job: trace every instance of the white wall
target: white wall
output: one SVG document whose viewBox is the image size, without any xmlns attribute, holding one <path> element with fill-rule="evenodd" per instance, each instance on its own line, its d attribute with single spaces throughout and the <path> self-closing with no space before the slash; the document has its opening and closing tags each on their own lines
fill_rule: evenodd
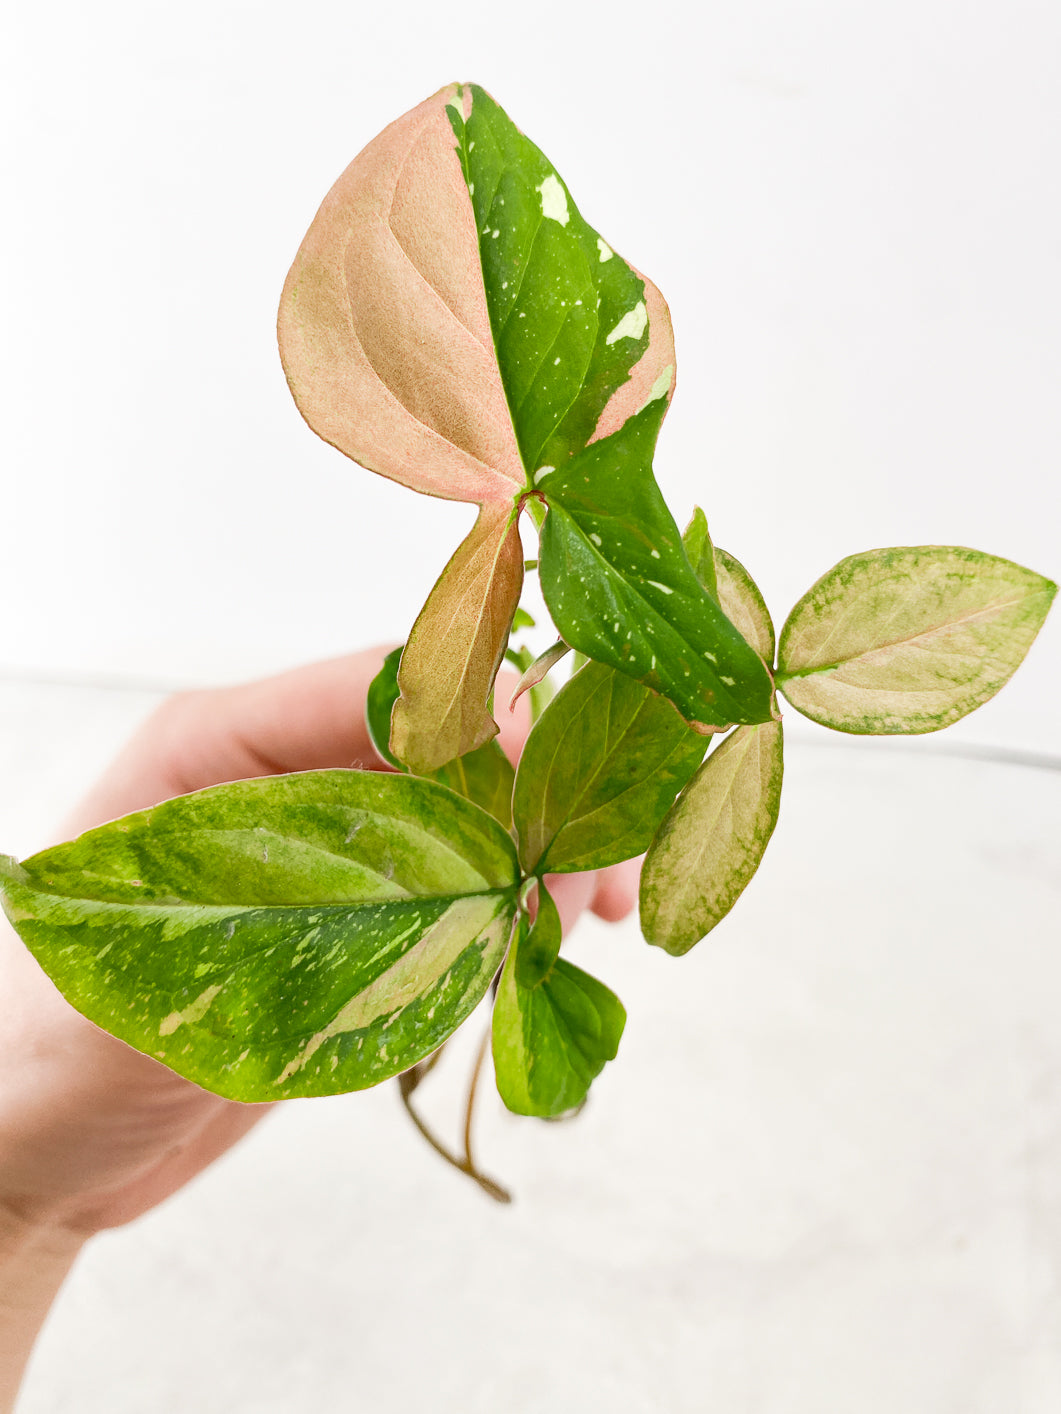
<svg viewBox="0 0 1061 1414">
<path fill-rule="evenodd" d="M 350 464 L 305 429 L 287 393 L 275 349 L 274 312 L 285 272 L 320 199 L 343 166 L 386 123 L 453 78 L 484 83 L 556 163 L 590 222 L 658 283 L 671 304 L 678 341 L 678 393 L 661 441 L 657 473 L 680 521 L 701 500 L 718 539 L 758 575 L 779 619 L 808 584 L 844 554 L 879 544 L 970 543 L 1059 578 L 1061 243 L 1060 9 L 1049 1 L 818 3 L 539 5 L 299 3 L 66 4 L 11 7 L 0 45 L 6 336 L 0 346 L 5 527 L 0 667 L 9 672 L 185 682 L 235 678 L 403 634 L 472 513 L 417 497 Z M 1057 612 L 1016 682 L 951 737 L 1054 751 L 1061 615 Z"/>
</svg>

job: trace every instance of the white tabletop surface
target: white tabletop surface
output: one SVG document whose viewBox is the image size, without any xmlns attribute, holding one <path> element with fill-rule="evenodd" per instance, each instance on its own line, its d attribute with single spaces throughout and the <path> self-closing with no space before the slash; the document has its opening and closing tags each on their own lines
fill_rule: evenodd
<svg viewBox="0 0 1061 1414">
<path fill-rule="evenodd" d="M 392 1084 L 366 1094 L 288 1103 L 189 1188 L 140 1221 L 94 1240 L 80 1260 L 39 1342 L 18 1414 L 295 1414 L 326 1409 L 458 1414 L 704 1414 L 1057 1414 L 1061 1392 L 1061 772 L 842 740 L 805 728 L 790 731 L 782 818 L 759 876 L 728 920 L 690 956 L 676 961 L 641 943 L 636 925 L 581 924 L 570 952 L 617 990 L 630 1013 L 622 1046 L 578 1120 L 552 1125 L 511 1117 L 489 1091 L 479 1113 L 478 1142 L 483 1167 L 515 1190 L 515 1204 L 502 1209 L 437 1161 L 407 1124 Z M 45 842 L 54 822 L 153 701 L 151 694 L 9 681 L 0 685 L 0 849 L 25 854 Z M 434 1122 L 456 1137 L 462 1075 L 484 1019 L 476 1017 L 421 1093 Z"/>
</svg>

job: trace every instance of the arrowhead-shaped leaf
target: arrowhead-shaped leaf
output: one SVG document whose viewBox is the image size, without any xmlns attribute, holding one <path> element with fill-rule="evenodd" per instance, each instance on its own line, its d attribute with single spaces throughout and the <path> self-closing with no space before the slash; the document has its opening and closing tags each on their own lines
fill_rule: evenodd
<svg viewBox="0 0 1061 1414">
<path fill-rule="evenodd" d="M 540 885 L 538 917 L 530 931 L 521 930 L 506 959 L 493 1014 L 493 1054 L 498 1089 L 507 1107 L 518 1114 L 555 1117 L 575 1108 L 584 1100 L 590 1085 L 607 1061 L 615 1058 L 627 1015 L 616 995 L 589 974 L 558 957 L 561 938 L 559 914 L 548 892 Z"/>
<path fill-rule="evenodd" d="M 351 771 L 324 771 L 238 782 L 183 797 L 117 821 L 23 862 L 0 862 L 5 910 L 29 947 L 69 1001 L 97 1024 L 209 1090 L 244 1102 L 333 1093 L 375 1085 L 435 1050 L 482 998 L 504 956 L 515 914 L 519 875 L 512 843 L 496 821 L 440 785 L 404 776 Z"/>
<path fill-rule="evenodd" d="M 451 84 L 384 129 L 350 164 L 327 195 L 298 252 L 283 291 L 277 325 L 282 361 L 295 402 L 313 430 L 363 466 L 428 494 L 478 503 L 508 503 L 526 481 L 495 357 L 481 269 L 475 218 L 457 153 L 446 103 L 457 102 L 458 86 Z"/>
<path fill-rule="evenodd" d="M 712 752 L 669 812 L 648 852 L 641 874 L 640 915 L 645 939 L 674 955 L 683 955 L 728 913 L 758 867 L 777 820 L 782 778 L 782 729 L 779 721 L 738 729 Z"/>
<path fill-rule="evenodd" d="M 499 730 L 486 705 L 502 660 L 523 580 L 523 553 L 516 521 L 510 506 L 483 506 L 474 527 L 442 573 L 412 629 L 401 658 L 397 681 L 402 693 L 393 710 L 390 746 L 395 756 L 419 773 L 431 771 L 487 742 Z"/>
<path fill-rule="evenodd" d="M 424 492 L 473 502 L 510 501 L 546 456 L 554 462 L 619 427 L 655 391 L 665 394 L 674 382 L 673 339 L 665 303 L 655 288 L 620 258 L 583 219 L 556 169 L 481 87 L 453 83 L 390 125 L 352 162 L 329 193 L 303 241 L 283 291 L 278 327 L 282 359 L 295 400 L 312 428 L 358 462 Z"/>
<path fill-rule="evenodd" d="M 923 733 L 941 729 L 980 706 L 1004 685 L 1022 661 L 1045 618 L 1057 585 L 1010 561 L 962 547 L 922 546 L 870 551 L 847 558 L 819 580 L 790 613 L 780 635 L 778 686 L 792 705 L 811 719 L 840 731 L 871 734 Z"/>
<path fill-rule="evenodd" d="M 651 841 L 658 824 L 703 757 L 706 741 L 688 727 L 669 701 L 605 665 L 589 662 L 556 695 L 531 731 L 518 765 L 513 812 L 525 871 L 557 873 L 602 868 L 642 853 Z"/>
<path fill-rule="evenodd" d="M 593 444 L 541 479 L 540 486 L 549 506 L 541 538 L 539 574 L 546 601 L 562 639 L 594 660 L 606 663 L 669 698 L 689 722 L 712 726 L 771 719 L 772 682 L 766 667 L 697 578 L 684 551 L 681 536 L 652 475 L 652 456 L 665 404 L 658 398 L 632 417 L 617 433 Z"/>
<path fill-rule="evenodd" d="M 663 298 L 586 224 L 553 167 L 481 87 L 451 84 L 386 129 L 352 163 L 326 198 L 296 257 L 282 296 L 278 328 L 285 371 L 298 406 L 315 431 L 362 464 L 424 492 L 477 503 L 485 509 L 475 530 L 444 572 L 412 634 L 400 678 L 402 693 L 391 748 L 417 770 L 430 770 L 484 742 L 496 729 L 485 709 L 488 669 L 509 622 L 514 577 L 468 572 L 490 558 L 511 562 L 515 532 L 501 526 L 545 457 L 554 463 L 619 428 L 651 395 L 665 401 L 674 380 L 673 338 Z M 429 673 L 446 664 L 439 691 Z"/>
</svg>

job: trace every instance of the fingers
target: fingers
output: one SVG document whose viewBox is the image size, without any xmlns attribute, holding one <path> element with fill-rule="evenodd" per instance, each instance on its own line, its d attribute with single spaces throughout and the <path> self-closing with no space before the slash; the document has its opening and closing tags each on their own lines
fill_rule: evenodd
<svg viewBox="0 0 1061 1414">
<path fill-rule="evenodd" d="M 608 922 L 617 922 L 629 915 L 637 905 L 641 862 L 641 858 L 626 861 L 596 874 L 596 887 L 590 906 L 596 915 Z"/>
<path fill-rule="evenodd" d="M 374 767 L 381 764 L 369 737 L 363 713 L 367 690 L 389 648 L 383 647 L 304 666 L 263 680 L 193 696 L 187 703 L 183 730 L 197 749 L 188 751 L 184 764 L 192 790 L 227 779 L 344 766 Z M 243 775 L 234 774 L 233 767 L 239 767 Z"/>
<path fill-rule="evenodd" d="M 367 689 L 389 648 L 381 647 L 310 665 L 246 685 L 179 694 L 162 705 L 134 736 L 97 785 L 63 825 L 64 838 L 133 811 L 147 808 L 163 800 L 224 782 L 284 772 L 344 766 L 380 767 L 381 763 L 369 738 L 363 715 Z"/>
<path fill-rule="evenodd" d="M 640 860 L 634 859 L 604 870 L 546 876 L 546 884 L 559 912 L 564 936 L 568 936 L 582 912 L 588 909 L 605 921 L 617 922 L 630 915 L 637 903 Z"/>
<path fill-rule="evenodd" d="M 532 724 L 529 695 L 525 694 L 516 702 L 513 709 L 509 711 L 509 702 L 518 682 L 516 673 L 505 670 L 499 673 L 496 680 L 494 702 L 494 715 L 499 727 L 498 740 L 512 764 L 516 765 Z"/>
<path fill-rule="evenodd" d="M 593 872 L 546 876 L 546 885 L 560 916 L 563 938 L 568 937 L 581 914 L 591 905 L 597 888 L 598 876 Z"/>
<path fill-rule="evenodd" d="M 158 1163 L 122 1189 L 117 1197 L 103 1203 L 100 1211 L 93 1212 L 90 1204 L 85 1216 L 85 1225 L 93 1230 L 116 1227 L 134 1220 L 177 1191 L 246 1135 L 273 1107 L 274 1102 L 252 1105 L 220 1100 L 213 1108 L 205 1111 L 202 1126 L 186 1139 L 167 1146 Z"/>
</svg>

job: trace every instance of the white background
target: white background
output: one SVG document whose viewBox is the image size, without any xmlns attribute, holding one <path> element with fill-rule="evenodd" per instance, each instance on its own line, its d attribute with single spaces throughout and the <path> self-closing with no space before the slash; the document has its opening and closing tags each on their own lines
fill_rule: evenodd
<svg viewBox="0 0 1061 1414">
<path fill-rule="evenodd" d="M 558 165 L 588 220 L 664 291 L 677 328 L 678 384 L 656 468 L 679 522 L 699 500 L 721 542 L 759 578 L 777 618 L 836 559 L 877 544 L 968 543 L 1061 578 L 1058 452 L 1061 441 L 1061 11 L 1052 0 L 588 5 L 279 3 L 74 3 L 9 6 L 0 38 L 4 290 L 0 674 L 0 849 L 32 850 L 164 686 L 231 680 L 403 635 L 472 512 L 417 496 L 358 469 L 307 431 L 288 396 L 275 348 L 274 315 L 284 275 L 321 198 L 346 163 L 386 123 L 455 78 L 482 82 Z M 144 1221 L 90 1244 L 45 1333 L 26 1391 L 25 1414 L 295 1414 L 325 1408 L 476 1414 L 898 1414 L 1053 1414 L 1061 1405 L 1060 1039 L 1057 1025 L 1059 773 L 994 763 L 910 758 L 900 742 L 860 746 L 796 723 L 780 825 L 755 886 L 709 942 L 678 964 L 643 946 L 635 925 L 579 927 L 574 956 L 620 991 L 630 1016 L 621 1054 L 576 1125 L 523 1124 L 486 1096 L 480 1129 L 483 1166 L 516 1188 L 517 1207 L 496 1211 L 437 1164 L 402 1122 L 393 1090 L 285 1106 L 212 1171 Z M 995 701 L 922 749 L 1014 746 L 1056 756 L 1061 617 L 1057 611 L 1015 681 Z M 453 1132 L 459 1077 L 428 1102 Z"/>
<path fill-rule="evenodd" d="M 104 3 L 11 6 L 0 50 L 5 338 L 0 346 L 4 525 L 0 665 L 12 671 L 181 683 L 230 680 L 403 635 L 472 516 L 469 508 L 427 500 L 363 471 L 309 433 L 290 400 L 275 349 L 274 318 L 282 280 L 318 204 L 342 168 L 382 126 L 452 79 L 480 81 L 554 160 L 591 224 L 661 287 L 675 318 L 678 390 L 660 442 L 656 473 L 680 523 L 702 502 L 716 537 L 759 578 L 778 622 L 809 584 L 844 555 L 882 544 L 957 543 L 992 551 L 1059 579 L 1061 383 L 1061 11 L 1049 0 L 697 4 L 503 4 L 219 3 Z M 1061 616 L 1055 615 L 1016 682 L 949 738 L 1055 750 Z"/>
</svg>

